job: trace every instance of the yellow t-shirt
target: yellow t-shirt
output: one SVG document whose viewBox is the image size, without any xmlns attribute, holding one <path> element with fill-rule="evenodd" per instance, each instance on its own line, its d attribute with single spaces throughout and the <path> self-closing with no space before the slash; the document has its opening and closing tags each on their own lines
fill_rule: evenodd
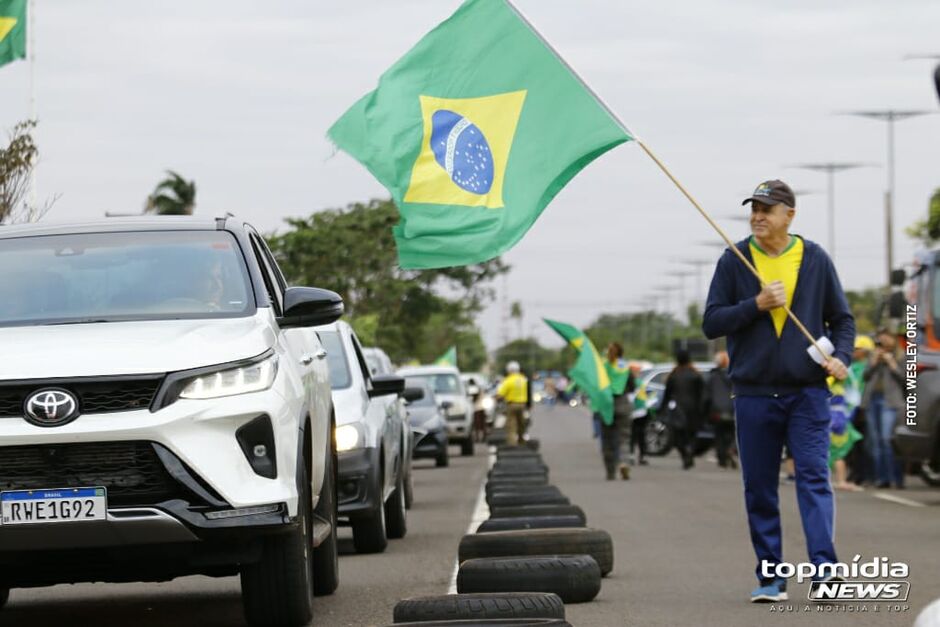
<svg viewBox="0 0 940 627">
<path fill-rule="evenodd" d="M 803 239 L 792 234 L 790 243 L 784 251 L 776 257 L 770 257 L 760 249 L 752 236 L 749 243 L 751 255 L 755 263 L 756 268 L 766 283 L 771 283 L 778 280 L 783 283 L 786 291 L 786 304 L 787 308 L 791 307 L 794 293 L 802 260 L 804 248 Z M 786 312 L 781 306 L 770 311 L 778 339 L 781 335 L 787 318 Z"/>
<path fill-rule="evenodd" d="M 528 383 L 526 377 L 519 373 L 513 373 L 506 377 L 498 388 L 497 395 L 503 398 L 509 403 L 527 403 L 527 389 Z"/>
</svg>

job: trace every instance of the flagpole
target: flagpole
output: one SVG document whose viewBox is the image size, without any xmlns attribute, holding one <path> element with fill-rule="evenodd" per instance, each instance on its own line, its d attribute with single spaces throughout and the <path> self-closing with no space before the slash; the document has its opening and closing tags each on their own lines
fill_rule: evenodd
<svg viewBox="0 0 940 627">
<path fill-rule="evenodd" d="M 762 288 L 767 285 L 758 271 L 747 259 L 725 232 L 711 217 L 642 140 L 626 126 L 624 122 L 606 102 L 563 57 L 558 51 L 513 2 L 513 0 L 503 0 L 527 26 L 596 100 L 608 114 L 644 151 L 675 185 L 722 238 L 731 250 L 757 279 Z M 826 361 L 833 359 L 823 351 L 813 336 L 787 305 L 782 306 L 787 315 Z"/>
<path fill-rule="evenodd" d="M 35 78 L 35 41 L 34 28 L 35 24 L 33 15 L 34 11 L 34 0 L 29 0 L 27 8 L 27 19 L 29 66 L 30 104 L 30 119 L 32 123 L 31 134 L 35 133 L 37 116 L 36 111 Z M 37 163 L 34 156 L 30 171 L 29 221 L 35 218 L 37 211 L 37 200 L 38 196 L 36 178 Z"/>
</svg>

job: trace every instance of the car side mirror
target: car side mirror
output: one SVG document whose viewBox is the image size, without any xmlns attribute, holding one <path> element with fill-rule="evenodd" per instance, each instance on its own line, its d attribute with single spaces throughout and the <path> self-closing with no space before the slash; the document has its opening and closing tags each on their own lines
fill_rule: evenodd
<svg viewBox="0 0 940 627">
<path fill-rule="evenodd" d="M 329 324 L 340 318 L 344 312 L 344 306 L 343 299 L 336 293 L 326 289 L 307 287 L 290 287 L 285 291 L 284 306 L 284 315 L 278 319 L 278 323 L 281 328 L 309 327 Z"/>
<path fill-rule="evenodd" d="M 453 407 L 453 403 L 450 401 L 442 401 L 440 405 L 442 410 L 446 411 Z"/>
<path fill-rule="evenodd" d="M 403 393 L 405 389 L 405 381 L 404 377 L 393 375 L 382 375 L 371 378 L 372 386 L 368 393 L 370 398 L 389 395 L 398 395 Z"/>
<path fill-rule="evenodd" d="M 896 269 L 891 271 L 890 278 L 890 285 L 897 287 L 903 286 L 906 279 L 906 273 L 904 269 Z"/>
<path fill-rule="evenodd" d="M 425 397 L 424 390 L 423 388 L 405 388 L 401 395 L 404 400 L 409 403 L 421 400 Z"/>
</svg>

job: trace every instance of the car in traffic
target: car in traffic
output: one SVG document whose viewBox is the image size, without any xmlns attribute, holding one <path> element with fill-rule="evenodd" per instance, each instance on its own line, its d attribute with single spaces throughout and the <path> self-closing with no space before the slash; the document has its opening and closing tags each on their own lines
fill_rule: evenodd
<svg viewBox="0 0 940 627">
<path fill-rule="evenodd" d="M 398 370 L 398 374 L 407 378 L 424 378 L 428 380 L 435 395 L 444 409 L 447 421 L 448 440 L 450 444 L 459 444 L 461 448 L 461 455 L 470 456 L 474 454 L 474 443 L 472 435 L 472 424 L 473 408 L 458 369 L 451 366 L 425 365 L 406 367 Z"/>
<path fill-rule="evenodd" d="M 447 467 L 449 463 L 447 424 L 445 412 L 436 397 L 430 383 L 427 378 L 413 377 L 405 380 L 406 392 L 418 390 L 421 394 L 413 394 L 407 405 L 409 421 L 414 437 L 413 459 L 427 458 L 434 458 L 436 467 Z"/>
<path fill-rule="evenodd" d="M 244 610 L 250 625 L 304 625 L 312 618 L 312 595 L 333 593 L 338 583 L 337 556 L 336 451 L 333 446 L 334 412 L 323 348 L 312 327 L 337 320 L 344 310 L 341 298 L 333 292 L 309 287 L 289 287 L 263 238 L 248 224 L 229 216 L 209 220 L 186 217 L 121 219 L 66 225 L 38 224 L 0 228 L 0 341 L 4 358 L 0 363 L 0 599 L 12 588 L 83 582 L 166 581 L 183 575 L 240 576 Z"/>
<path fill-rule="evenodd" d="M 403 427 L 403 440 L 402 447 L 405 456 L 404 463 L 404 479 L 406 508 L 411 509 L 414 498 L 413 479 L 411 471 L 412 452 L 414 445 L 414 434 L 412 429 Z M 372 376 L 394 375 L 395 371 L 391 360 L 385 351 L 377 347 L 363 347 L 363 353 Z M 405 399 L 401 396 L 393 396 L 389 395 L 382 398 L 389 403 L 394 403 L 399 406 L 393 409 L 398 413 L 398 417 L 404 426 L 408 424 L 408 414 Z"/>
<path fill-rule="evenodd" d="M 325 348 L 336 418 L 335 438 L 338 455 L 338 511 L 341 522 L 352 526 L 354 549 L 360 553 L 373 553 L 385 551 L 389 540 L 405 537 L 407 530 L 405 490 L 407 454 L 405 450 L 407 419 L 397 397 L 404 391 L 404 379 L 396 375 L 371 375 L 361 345 L 352 327 L 344 321 L 338 321 L 318 328 L 317 332 Z"/>
<path fill-rule="evenodd" d="M 940 487 L 940 248 L 919 252 L 906 286 L 907 295 L 901 292 L 891 302 L 891 317 L 902 321 L 904 339 L 908 341 L 908 355 L 916 351 L 916 359 L 911 359 L 905 367 L 908 398 L 914 401 L 898 416 L 892 442 L 900 458 L 916 466 L 923 480 L 933 487 Z M 909 385 L 913 382 L 916 395 L 910 395 Z M 901 272 L 896 283 L 902 283 L 905 276 Z"/>
</svg>

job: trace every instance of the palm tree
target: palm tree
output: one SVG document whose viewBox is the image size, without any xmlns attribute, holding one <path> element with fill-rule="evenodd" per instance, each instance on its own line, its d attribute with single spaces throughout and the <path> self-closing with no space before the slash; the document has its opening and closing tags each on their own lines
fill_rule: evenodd
<svg viewBox="0 0 940 627">
<path fill-rule="evenodd" d="M 152 194 L 148 196 L 144 209 L 145 213 L 161 215 L 192 215 L 195 206 L 196 188 L 194 181 L 187 181 L 174 171 L 168 170 L 167 177 L 158 184 Z"/>
<path fill-rule="evenodd" d="M 517 324 L 517 339 L 521 339 L 522 333 L 523 312 L 522 307 L 520 302 L 516 301 L 511 304 L 510 317 L 516 320 Z"/>
</svg>

